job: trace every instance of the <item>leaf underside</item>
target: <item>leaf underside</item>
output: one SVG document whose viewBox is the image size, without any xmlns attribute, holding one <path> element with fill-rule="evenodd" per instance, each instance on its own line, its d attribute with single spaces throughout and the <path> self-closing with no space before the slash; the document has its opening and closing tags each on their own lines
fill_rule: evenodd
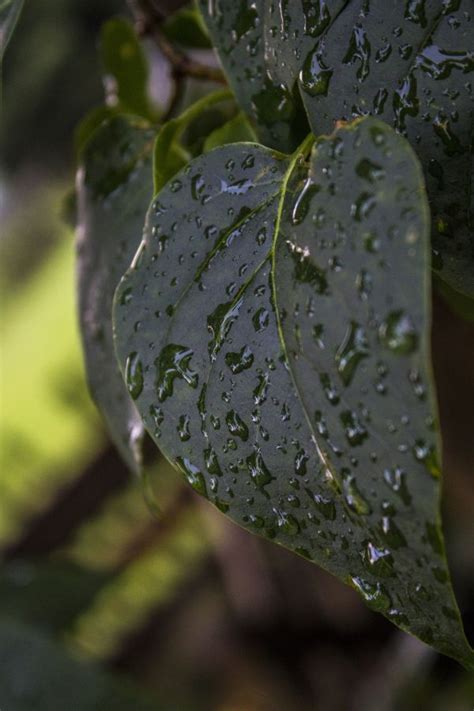
<svg viewBox="0 0 474 711">
<path fill-rule="evenodd" d="M 162 189 L 149 208 L 142 245 L 117 291 L 114 304 L 115 348 L 122 372 L 149 434 L 192 486 L 237 523 L 309 558 L 357 589 L 369 605 L 406 630 L 466 664 L 472 664 L 472 654 L 465 639 L 452 592 L 439 523 L 438 441 L 428 342 L 430 318 L 427 288 L 429 218 L 423 180 L 417 161 L 404 140 L 379 121 L 367 118 L 318 141 L 308 162 L 300 151 L 291 158 L 250 142 L 221 147 L 195 159 Z"/>
<path fill-rule="evenodd" d="M 255 120 L 261 140 L 269 146 L 291 150 L 295 148 L 295 126 L 302 100 L 314 135 L 331 132 L 336 120 L 350 120 L 359 115 L 374 114 L 390 124 L 410 141 L 422 163 L 432 210 L 433 268 L 455 291 L 474 297 L 474 202 L 472 184 L 474 177 L 474 94 L 472 86 L 474 67 L 474 17 L 471 0 L 410 0 L 388 3 L 384 0 L 302 0 L 297 2 L 265 0 L 200 0 L 201 9 L 231 84 L 241 105 Z"/>
<path fill-rule="evenodd" d="M 145 432 L 141 419 L 126 388 L 115 360 L 111 316 L 114 291 L 121 276 L 130 263 L 140 242 L 144 216 L 152 194 L 152 151 L 154 134 L 138 119 L 119 116 L 111 119 L 98 128 L 83 149 L 77 183 L 78 202 L 77 261 L 78 306 L 87 377 L 92 396 L 105 418 L 110 435 L 130 468 L 137 472 L 142 464 L 141 448 Z"/>
</svg>

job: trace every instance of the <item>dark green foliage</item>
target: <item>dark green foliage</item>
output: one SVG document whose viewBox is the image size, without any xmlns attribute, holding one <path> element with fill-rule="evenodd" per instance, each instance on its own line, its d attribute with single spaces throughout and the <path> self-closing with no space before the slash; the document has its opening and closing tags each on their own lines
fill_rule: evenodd
<svg viewBox="0 0 474 711">
<path fill-rule="evenodd" d="M 474 265 L 472 184 L 473 176 L 472 153 L 474 117 L 474 95 L 472 89 L 474 66 L 474 19 L 471 0 L 439 0 L 388 3 L 382 0 L 355 0 L 285 2 L 217 0 L 201 0 L 201 7 L 233 87 L 243 108 L 254 117 L 263 141 L 279 148 L 286 142 L 288 148 L 295 148 L 294 137 L 288 130 L 297 117 L 299 101 L 303 102 L 311 129 L 317 135 L 330 132 L 335 122 L 370 113 L 391 124 L 412 143 L 422 163 L 432 208 L 433 268 L 453 289 L 474 297 Z"/>
<path fill-rule="evenodd" d="M 101 55 L 105 77 L 108 84 L 108 100 L 111 105 L 124 112 L 141 116 L 152 121 L 157 118 L 157 111 L 151 104 L 148 93 L 148 85 L 149 75 L 148 62 L 132 25 L 124 19 L 118 18 L 106 22 L 102 29 L 101 38 Z"/>
<path fill-rule="evenodd" d="M 148 212 L 144 241 L 115 298 L 116 355 L 148 432 L 194 488 L 241 525 L 270 538 L 315 561 L 358 589 L 369 603 L 396 623 L 462 660 L 469 657 L 449 583 L 439 523 L 436 413 L 430 390 L 430 366 L 427 342 L 430 322 L 427 293 L 428 213 L 421 172 L 408 144 L 381 122 L 365 120 L 316 143 L 308 166 L 301 151 L 291 159 L 250 143 L 224 147 L 194 160 L 157 195 Z M 282 333 L 278 331 L 274 291 L 282 318 Z M 401 286 L 398 291 L 390 277 L 392 269 Z"/>
<path fill-rule="evenodd" d="M 120 276 L 131 260 L 140 242 L 143 215 L 152 194 L 152 150 L 154 133 L 138 120 L 117 116 L 101 126 L 88 141 L 82 153 L 77 185 L 78 203 L 78 225 L 77 232 L 79 313 L 88 380 L 93 398 L 104 415 L 113 440 L 132 469 L 139 470 L 142 465 L 143 426 L 115 363 L 111 321 L 110 317 L 113 295 Z"/>
<path fill-rule="evenodd" d="M 167 39 L 185 47 L 204 49 L 211 49 L 212 45 L 205 25 L 197 7 L 193 4 L 180 9 L 170 15 L 163 23 L 162 30 Z"/>
<path fill-rule="evenodd" d="M 230 90 L 210 92 L 175 116 L 178 94 L 172 99 L 168 116 L 154 134 L 147 125 L 120 114 L 127 110 L 154 121 L 147 93 L 148 69 L 131 26 L 116 20 L 103 33 L 104 65 L 115 78 L 116 105 L 92 113 L 79 130 L 79 306 L 90 388 L 124 457 L 133 468 L 140 469 L 145 430 L 193 488 L 240 525 L 312 560 L 357 590 L 369 606 L 434 647 L 471 668 L 474 664 L 451 587 L 440 520 L 440 437 L 429 341 L 431 325 L 431 268 L 465 312 L 474 293 L 471 224 L 472 70 L 472 20 L 465 0 L 395 3 L 338 0 L 293 2 L 202 0 L 201 7 L 242 111 L 237 109 Z M 157 28 L 167 41 L 187 45 L 187 30 L 199 26 L 194 10 L 185 10 Z M 187 69 L 202 79 L 202 68 L 168 47 L 175 77 Z"/>
</svg>

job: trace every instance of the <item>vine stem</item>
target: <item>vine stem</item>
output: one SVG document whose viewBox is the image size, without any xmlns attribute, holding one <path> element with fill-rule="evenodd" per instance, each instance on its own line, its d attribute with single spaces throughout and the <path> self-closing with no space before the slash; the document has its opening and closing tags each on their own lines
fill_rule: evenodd
<svg viewBox="0 0 474 711">
<path fill-rule="evenodd" d="M 198 79 L 212 81 L 222 84 L 227 84 L 226 79 L 222 70 L 198 62 L 169 42 L 161 30 L 161 25 L 166 16 L 165 12 L 156 7 L 152 0 L 129 0 L 129 5 L 136 22 L 137 31 L 140 36 L 151 36 L 156 42 L 162 53 L 171 65 L 173 77 L 177 82 L 186 76 Z"/>
</svg>

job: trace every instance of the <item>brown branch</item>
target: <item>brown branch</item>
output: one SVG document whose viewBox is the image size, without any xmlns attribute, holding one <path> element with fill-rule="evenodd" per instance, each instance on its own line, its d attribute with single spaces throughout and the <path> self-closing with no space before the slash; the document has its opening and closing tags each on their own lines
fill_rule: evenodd
<svg viewBox="0 0 474 711">
<path fill-rule="evenodd" d="M 140 36 L 150 36 L 154 38 L 161 51 L 172 67 L 173 78 L 178 81 L 184 77 L 192 77 L 198 79 L 212 81 L 222 84 L 226 84 L 226 77 L 220 69 L 202 64 L 196 61 L 170 43 L 162 32 L 160 27 L 167 14 L 158 8 L 151 0 L 129 0 L 129 5 L 135 18 L 137 31 Z"/>
<path fill-rule="evenodd" d="M 220 69 L 204 65 L 194 60 L 173 46 L 161 32 L 158 27 L 154 27 L 151 32 L 163 54 L 168 60 L 173 68 L 173 72 L 177 77 L 188 76 L 198 79 L 213 81 L 217 83 L 226 84 L 226 80 L 223 73 Z"/>
</svg>

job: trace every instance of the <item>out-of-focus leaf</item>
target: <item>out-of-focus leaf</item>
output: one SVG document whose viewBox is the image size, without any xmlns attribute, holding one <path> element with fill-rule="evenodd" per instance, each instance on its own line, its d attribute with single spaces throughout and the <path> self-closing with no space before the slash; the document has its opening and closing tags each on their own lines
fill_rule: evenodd
<svg viewBox="0 0 474 711">
<path fill-rule="evenodd" d="M 77 158 L 79 158 L 81 152 L 89 139 L 100 125 L 118 113 L 119 109 L 116 107 L 104 105 L 99 105 L 86 114 L 86 115 L 79 123 L 75 129 L 74 134 L 74 146 Z"/>
<path fill-rule="evenodd" d="M 3 59 L 4 54 L 18 20 L 23 4 L 23 0 L 0 0 L 0 64 Z"/>
<path fill-rule="evenodd" d="M 399 687 L 396 691 L 390 708 L 394 711 L 417 711 L 422 708 L 430 711 L 467 711 L 471 708 L 474 697 L 474 675 L 461 670 L 451 669 L 449 674 L 440 674 L 436 665 L 428 666 L 424 668 L 415 668 L 408 678 L 402 679 Z M 373 710 L 378 709 L 374 703 Z"/>
<path fill-rule="evenodd" d="M 407 142 L 386 125 L 367 118 L 317 142 L 308 165 L 305 160 L 312 137 L 291 158 L 250 143 L 225 146 L 195 159 L 156 196 L 148 212 L 143 243 L 115 295 L 114 314 L 117 354 L 124 377 L 138 367 L 143 375 L 135 401 L 148 432 L 194 488 L 242 526 L 308 557 L 353 586 L 374 609 L 447 654 L 472 665 L 472 654 L 464 637 L 450 583 L 439 524 L 436 413 L 431 387 L 428 337 L 430 316 L 427 295 L 429 218 L 421 170 Z M 275 298 L 295 274 L 287 312 L 299 327 L 290 334 L 278 329 Z M 303 382 L 294 370 L 298 343 L 311 343 L 311 372 Z M 351 323 L 344 311 L 352 306 L 360 322 Z M 281 337 L 288 339 L 288 363 Z M 302 237 L 293 249 L 293 240 L 297 230 Z M 329 361 L 320 366 L 320 349 Z M 357 390 L 345 401 L 352 382 Z M 317 297 L 322 299 L 320 320 Z"/>
<path fill-rule="evenodd" d="M 195 5 L 191 5 L 180 9 L 170 15 L 165 19 L 160 28 L 163 33 L 169 40 L 185 47 L 201 49 L 210 49 L 212 46 L 207 29 L 200 13 Z"/>
<path fill-rule="evenodd" d="M 77 660 L 66 654 L 64 648 L 42 633 L 28 626 L 3 620 L 0 624 L 0 707 L 6 711 L 49 711 L 70 708 L 79 711 L 98 711 L 98 709 L 114 709 L 114 711 L 159 711 L 162 707 L 155 699 L 151 699 L 143 692 L 131 684 L 116 679 L 111 675 L 102 671 L 97 667 Z"/>
<path fill-rule="evenodd" d="M 77 182 L 78 206 L 77 248 L 78 254 L 78 295 L 80 323 L 88 383 L 93 397 L 105 419 L 111 436 L 128 465 L 137 472 L 143 464 L 142 449 L 144 433 L 143 426 L 132 399 L 142 376 L 139 370 L 132 372 L 128 392 L 115 362 L 111 315 L 113 294 L 123 271 L 130 262 L 140 241 L 144 218 L 152 193 L 152 150 L 154 135 L 140 120 L 117 116 L 101 126 L 88 141 L 82 153 Z"/>
<path fill-rule="evenodd" d="M 4 172 L 12 175 L 22 171 L 21 165 L 40 165 L 50 175 L 65 175 L 70 172 L 71 150 L 71 135 L 79 118 L 103 100 L 96 50 L 98 28 L 115 12 L 124 7 L 122 0 L 49 0 L 38 2 L 25 3 L 11 43 L 8 47 L 4 62 L 3 102 L 1 112 L 3 137 L 1 158 Z M 45 185 L 44 178 L 39 184 Z"/>
<path fill-rule="evenodd" d="M 209 134 L 204 143 L 203 152 L 207 152 L 223 145 L 240 142 L 254 142 L 256 139 L 256 134 L 244 113 L 240 112 L 232 119 L 216 129 Z"/>
<path fill-rule="evenodd" d="M 76 565 L 59 561 L 40 564 L 24 560 L 16 560 L 3 565 L 0 577 L 0 617 L 23 622 L 49 632 L 58 632 L 71 624 L 75 617 L 87 608 L 99 590 L 111 577 L 107 574 L 82 569 Z"/>
<path fill-rule="evenodd" d="M 101 34 L 101 56 L 105 73 L 107 95 L 109 106 L 115 106 L 124 112 L 134 114 L 153 121 L 157 120 L 157 111 L 151 104 L 148 92 L 148 82 L 149 72 L 148 63 L 139 40 L 132 25 L 127 20 L 120 18 L 114 18 L 104 24 Z"/>
<path fill-rule="evenodd" d="M 280 149 L 286 140 L 291 145 L 291 125 L 296 112 L 295 93 L 301 94 L 311 128 L 316 135 L 330 132 L 336 120 L 349 120 L 358 115 L 374 114 L 392 125 L 411 142 L 423 164 L 432 211 L 432 241 L 436 256 L 432 265 L 436 273 L 458 292 L 474 297 L 473 188 L 473 153 L 474 95 L 472 84 L 474 69 L 474 17 L 471 0 L 433 0 L 429 2 L 387 2 L 383 0 L 335 0 L 331 2 L 276 2 L 265 0 L 238 3 L 233 0 L 200 1 L 200 5 L 232 85 L 243 108 L 255 118 L 263 141 Z"/>
<path fill-rule="evenodd" d="M 185 131 L 203 112 L 220 103 L 228 101 L 233 97 L 229 90 L 219 90 L 203 97 L 187 108 L 179 117 L 169 120 L 159 131 L 155 145 L 154 154 L 154 183 L 156 193 L 191 159 L 191 154 L 180 144 L 180 139 Z"/>
</svg>

